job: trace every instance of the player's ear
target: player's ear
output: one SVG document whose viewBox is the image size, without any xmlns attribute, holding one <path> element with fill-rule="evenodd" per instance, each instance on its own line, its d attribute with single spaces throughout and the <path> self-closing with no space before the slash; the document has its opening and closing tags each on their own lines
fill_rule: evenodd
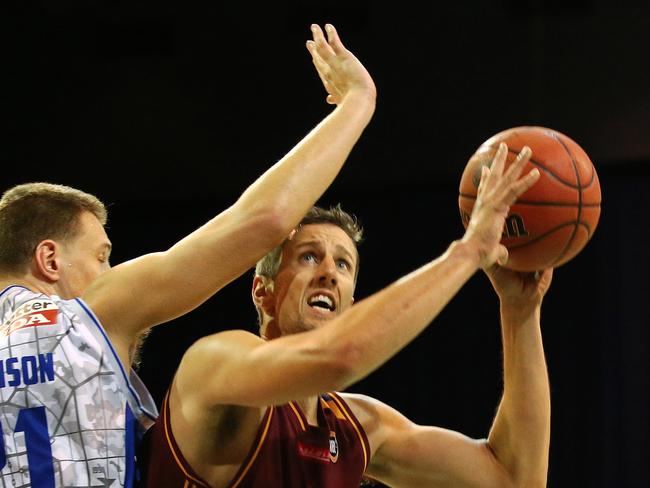
<svg viewBox="0 0 650 488">
<path fill-rule="evenodd" d="M 252 293 L 253 302 L 258 309 L 263 311 L 266 314 L 272 317 L 275 315 L 275 309 L 273 289 L 273 281 L 270 279 L 262 276 L 256 275 L 253 280 Z"/>
<path fill-rule="evenodd" d="M 37 246 L 34 252 L 32 265 L 37 275 L 41 275 L 47 280 L 53 282 L 57 282 L 60 278 L 59 255 L 60 245 L 54 241 L 49 239 L 47 239 L 40 242 Z"/>
</svg>

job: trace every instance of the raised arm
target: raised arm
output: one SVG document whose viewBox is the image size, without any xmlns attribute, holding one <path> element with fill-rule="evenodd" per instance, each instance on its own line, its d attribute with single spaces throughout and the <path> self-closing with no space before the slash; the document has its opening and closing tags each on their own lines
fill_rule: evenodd
<svg viewBox="0 0 650 488">
<path fill-rule="evenodd" d="M 84 296 L 104 325 L 114 335 L 122 336 L 128 342 L 143 329 L 176 317 L 196 307 L 219 289 L 251 267 L 263 255 L 281 242 L 334 179 L 374 112 L 376 92 L 372 79 L 360 62 L 342 44 L 333 26 L 326 26 L 327 40 L 318 25 L 312 25 L 313 40 L 307 41 L 307 47 L 328 94 L 328 102 L 338 106 L 283 158 L 252 184 L 232 206 L 165 252 L 148 255 L 120 265 L 100 277 Z"/>
<path fill-rule="evenodd" d="M 367 433 L 374 453 L 367 473 L 394 488 L 413 486 L 423 487 L 524 488 L 541 488 L 546 487 L 550 438 L 550 394 L 540 328 L 540 313 L 541 301 L 551 282 L 552 270 L 547 270 L 540 274 L 521 274 L 495 266 L 487 272 L 501 299 L 501 316 L 504 356 L 504 391 L 502 400 L 487 440 L 475 440 L 456 432 L 434 427 L 416 425 L 391 408 L 375 400 L 356 395 L 346 396 L 356 415 L 366 425 L 370 426 Z"/>
<path fill-rule="evenodd" d="M 516 482 L 516 486 L 534 487 L 546 487 L 550 438 L 550 390 L 541 334 L 540 319 L 542 300 L 550 285 L 552 277 L 552 268 L 539 273 L 518 273 L 502 268 L 495 267 L 487 272 L 500 298 L 504 364 L 504 389 L 503 396 L 487 441 L 497 460 Z"/>
<path fill-rule="evenodd" d="M 500 463 L 485 440 L 474 440 L 460 433 L 438 427 L 417 425 L 392 408 L 374 399 L 359 395 L 344 394 L 346 400 L 364 427 L 370 443 L 372 456 L 367 471 L 368 475 L 394 488 L 415 487 L 429 488 L 438 487 L 479 488 L 498 488 L 533 487 L 538 485 L 515 484 L 513 479 Z"/>
<path fill-rule="evenodd" d="M 464 238 L 453 244 L 443 256 L 392 284 L 383 290 L 356 304 L 326 325 L 308 332 L 282 337 L 267 342 L 241 331 L 226 332 L 201 339 L 186 353 L 175 380 L 180 394 L 194 395 L 203 407 L 225 404 L 256 406 L 282 403 L 294 398 L 302 398 L 334 389 L 342 389 L 357 381 L 389 359 L 424 329 L 479 267 L 488 267 L 498 259 L 504 259 L 507 252 L 499 243 L 505 217 L 511 203 L 537 180 L 538 174 L 535 170 L 521 179 L 519 175 L 530 154 L 528 150 L 523 151 L 518 161 L 503 175 L 503 164 L 507 150 L 504 144 L 498 151 L 492 172 L 485 170 L 473 215 Z M 206 385 L 199 391 L 193 387 L 197 384 Z"/>
</svg>

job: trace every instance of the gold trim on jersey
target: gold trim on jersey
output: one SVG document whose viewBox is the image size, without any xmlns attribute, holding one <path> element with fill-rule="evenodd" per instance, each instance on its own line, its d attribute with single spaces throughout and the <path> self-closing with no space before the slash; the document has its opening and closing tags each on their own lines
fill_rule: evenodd
<svg viewBox="0 0 650 488">
<path fill-rule="evenodd" d="M 169 400 L 169 390 L 164 397 L 162 410 L 164 430 L 166 440 L 171 453 L 178 466 L 188 480 L 185 481 L 184 488 L 191 488 L 188 483 L 189 480 L 201 487 L 209 488 L 209 485 L 196 478 L 187 472 L 184 466 L 174 448 L 174 445 L 172 441 L 173 434 L 169 432 L 168 420 Z"/>
<path fill-rule="evenodd" d="M 348 419 L 341 411 L 337 405 L 334 401 L 328 401 L 320 397 L 320 401 L 323 408 L 329 409 L 335 416 L 338 420 L 348 421 Z"/>
<path fill-rule="evenodd" d="M 304 432 L 306 429 L 305 425 L 303 421 L 301 413 L 294 404 L 294 402 L 289 402 L 289 406 L 291 407 L 299 421 L 301 427 Z"/>
<path fill-rule="evenodd" d="M 355 421 L 355 417 L 346 409 L 347 404 L 333 392 L 330 392 L 329 394 L 339 406 L 341 410 L 353 426 L 359 438 L 363 450 L 364 460 L 364 472 L 368 466 L 368 455 L 366 447 L 366 443 L 359 429 L 359 425 Z"/>
<path fill-rule="evenodd" d="M 246 466 L 241 472 L 238 478 L 234 483 L 230 485 L 230 488 L 236 488 L 241 482 L 247 473 L 250 469 L 253 463 L 256 459 L 263 444 L 266 438 L 271 422 L 274 410 L 273 406 L 269 407 L 269 412 L 266 424 L 257 446 L 254 452 Z"/>
</svg>

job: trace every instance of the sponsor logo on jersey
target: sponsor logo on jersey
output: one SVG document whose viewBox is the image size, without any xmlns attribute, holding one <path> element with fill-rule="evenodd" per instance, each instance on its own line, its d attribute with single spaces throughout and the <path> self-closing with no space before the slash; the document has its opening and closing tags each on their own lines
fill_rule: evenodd
<svg viewBox="0 0 650 488">
<path fill-rule="evenodd" d="M 27 327 L 43 326 L 56 324 L 59 308 L 53 301 L 39 298 L 27 301 L 17 308 L 7 322 L 0 327 L 0 334 L 7 336 L 17 330 Z"/>
<path fill-rule="evenodd" d="M 310 428 L 298 435 L 297 444 L 298 453 L 301 457 L 327 464 L 331 463 L 332 453 L 332 433 L 330 433 L 329 442 L 325 432 L 320 429 L 314 428 Z M 337 450 L 338 448 L 335 437 L 334 438 Z"/>
</svg>

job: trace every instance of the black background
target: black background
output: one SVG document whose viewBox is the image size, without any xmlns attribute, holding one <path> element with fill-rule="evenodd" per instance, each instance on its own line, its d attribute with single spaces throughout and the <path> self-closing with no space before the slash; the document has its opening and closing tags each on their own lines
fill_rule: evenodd
<svg viewBox="0 0 650 488">
<path fill-rule="evenodd" d="M 393 2 L 382 7 L 370 2 L 294 2 L 232 3 L 205 5 L 133 2 L 61 2 L 4 4 L 0 22 L 2 65 L 2 189 L 21 182 L 43 180 L 76 186 L 96 194 L 109 205 L 114 264 L 151 251 L 163 250 L 235 201 L 239 194 L 331 110 L 305 47 L 311 22 L 334 22 L 345 44 L 364 62 L 376 81 L 379 95 L 376 114 L 340 175 L 320 201 L 324 205 L 339 203 L 359 216 L 367 231 L 356 298 L 363 298 L 438 255 L 463 232 L 457 209 L 457 184 L 467 159 L 486 138 L 510 126 L 535 125 L 549 126 L 572 137 L 589 153 L 598 171 L 603 193 L 602 217 L 594 238 L 577 258 L 558 269 L 544 307 L 543 329 L 552 389 L 553 415 L 549 487 L 650 486 L 649 360 L 650 331 L 647 196 L 650 179 L 650 8 L 634 7 L 635 2 L 576 1 Z M 486 437 L 501 391 L 498 302 L 486 278 L 477 273 L 428 330 L 381 369 L 350 389 L 381 398 L 417 422 L 455 429 L 474 437 Z M 184 350 L 201 335 L 231 328 L 256 329 L 248 273 L 191 314 L 155 329 L 145 346 L 140 374 L 159 402 Z"/>
</svg>

